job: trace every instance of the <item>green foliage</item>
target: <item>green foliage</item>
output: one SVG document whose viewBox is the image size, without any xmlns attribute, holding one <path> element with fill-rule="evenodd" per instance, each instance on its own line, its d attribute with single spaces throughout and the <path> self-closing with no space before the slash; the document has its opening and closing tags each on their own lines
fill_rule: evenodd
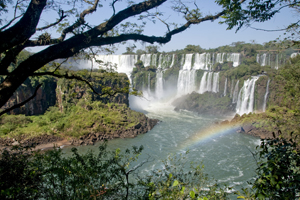
<svg viewBox="0 0 300 200">
<path fill-rule="evenodd" d="M 167 160 L 162 161 L 163 167 L 154 171 L 145 177 L 138 174 L 140 168 L 146 163 L 151 162 L 149 158 L 141 162 L 138 158 L 144 147 L 134 147 L 123 152 L 119 149 L 112 151 L 106 150 L 106 143 L 99 146 L 99 153 L 96 154 L 90 151 L 84 154 L 79 154 L 77 149 L 73 147 L 71 156 L 65 156 L 60 149 L 55 149 L 41 153 L 42 152 L 28 152 L 23 149 L 18 149 L 18 153 L 4 150 L 0 159 L 0 183 L 1 191 L 0 196 L 3 199 L 35 199 L 202 199 L 226 199 L 227 195 L 219 186 L 210 184 L 210 180 L 203 172 L 203 166 L 197 166 L 192 163 L 188 165 L 185 161 L 184 155 L 174 156 L 170 156 Z"/>
<path fill-rule="evenodd" d="M 258 163 L 258 167 L 256 171 L 258 176 L 255 180 L 253 186 L 255 190 L 255 197 L 259 199 L 264 199 L 266 198 L 282 200 L 283 199 L 289 200 L 290 199 L 295 199 L 299 197 L 300 179 L 300 155 L 297 148 L 297 144 L 293 138 L 288 140 L 279 136 L 275 138 L 262 140 L 261 144 L 259 148 L 260 150 L 258 153 L 260 160 Z M 279 134 L 281 133 L 279 130 Z"/>
<path fill-rule="evenodd" d="M 2 150 L 0 161 L 0 199 L 38 199 L 40 186 L 43 179 L 41 169 L 36 159 L 31 159 L 36 153 L 19 147 L 15 147 L 11 150 Z"/>
<path fill-rule="evenodd" d="M 15 138 L 22 137 L 22 139 L 33 137 L 46 134 L 57 135 L 63 137 L 78 137 L 92 132 L 96 132 L 106 133 L 113 132 L 117 129 L 127 129 L 138 124 L 140 120 L 144 115 L 135 111 L 130 110 L 126 105 L 112 104 L 106 104 L 99 102 L 91 102 L 83 100 L 83 99 L 79 101 L 77 105 L 74 105 L 64 112 L 61 112 L 58 107 L 50 107 L 48 111 L 44 115 L 36 116 L 12 115 L 3 115 L 0 119 L 0 137 L 6 137 Z"/>
<path fill-rule="evenodd" d="M 203 49 L 198 45 L 188 45 L 183 49 L 183 53 L 186 54 L 195 53 L 199 53 L 203 52 Z"/>
</svg>

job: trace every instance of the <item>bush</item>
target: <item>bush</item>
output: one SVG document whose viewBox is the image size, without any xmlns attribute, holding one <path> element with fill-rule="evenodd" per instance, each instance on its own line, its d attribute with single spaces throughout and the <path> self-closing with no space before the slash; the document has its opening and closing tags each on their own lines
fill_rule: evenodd
<svg viewBox="0 0 300 200">
<path fill-rule="evenodd" d="M 151 173 L 143 177 L 138 174 L 138 170 L 146 163 L 151 161 L 149 157 L 142 161 L 137 160 L 142 151 L 143 147 L 128 149 L 123 153 L 118 149 L 111 151 L 106 151 L 106 143 L 100 145 L 98 154 L 91 152 L 81 155 L 76 148 L 72 148 L 72 156 L 66 157 L 60 149 L 55 149 L 42 153 L 39 152 L 35 153 L 20 149 L 16 152 L 4 151 L 0 159 L 0 177 L 1 199 L 195 199 L 199 197 L 204 197 L 210 199 L 227 199 L 227 194 L 216 185 L 208 186 L 211 182 L 203 172 L 203 166 L 189 165 L 185 160 L 184 155 L 174 156 L 162 162 L 163 167 L 159 170 L 155 170 Z M 207 191 L 203 188 L 211 188 Z"/>
</svg>

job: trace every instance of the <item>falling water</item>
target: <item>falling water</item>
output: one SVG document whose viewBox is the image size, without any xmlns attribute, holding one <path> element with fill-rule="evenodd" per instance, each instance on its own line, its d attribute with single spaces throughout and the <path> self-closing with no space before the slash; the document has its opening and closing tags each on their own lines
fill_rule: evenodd
<svg viewBox="0 0 300 200">
<path fill-rule="evenodd" d="M 200 82 L 199 93 L 202 94 L 205 92 L 212 92 L 216 93 L 219 92 L 219 73 L 209 72 L 204 72 L 203 76 L 202 77 Z"/>
<path fill-rule="evenodd" d="M 233 92 L 234 84 L 234 80 L 232 80 L 231 83 L 230 96 L 231 99 L 233 96 Z"/>
<path fill-rule="evenodd" d="M 170 66 L 170 68 L 174 66 L 175 58 L 175 54 L 173 54 L 172 57 L 172 62 Z"/>
<path fill-rule="evenodd" d="M 264 113 L 266 110 L 267 99 L 269 92 L 269 85 L 270 79 L 268 79 L 266 90 L 266 92 L 264 96 L 263 111 Z"/>
<path fill-rule="evenodd" d="M 244 80 L 244 85 L 241 89 L 239 93 L 238 98 L 236 109 L 236 113 L 237 113 L 240 115 L 247 114 L 251 112 L 253 112 L 254 100 L 255 83 L 258 79 L 260 77 L 256 76 L 253 76 L 252 78 L 245 81 Z"/>
<path fill-rule="evenodd" d="M 149 96 L 151 92 L 150 87 L 151 84 L 150 79 L 150 73 L 148 73 L 148 94 Z"/>
<path fill-rule="evenodd" d="M 212 92 L 217 93 L 219 92 L 219 72 L 213 74 L 213 79 Z"/>
<path fill-rule="evenodd" d="M 226 96 L 227 84 L 227 78 L 226 76 L 225 83 L 223 96 L 225 97 Z"/>
<path fill-rule="evenodd" d="M 238 92 L 239 86 L 238 88 L 239 83 L 239 79 L 236 83 L 233 94 L 232 99 L 232 103 L 236 103 L 238 98 Z"/>
<path fill-rule="evenodd" d="M 156 71 L 156 96 L 159 100 L 160 99 L 162 98 L 164 93 L 163 86 L 163 70 L 160 70 L 160 69 Z"/>
<path fill-rule="evenodd" d="M 142 54 L 140 58 L 141 62 L 142 60 L 145 67 L 152 65 L 151 64 L 151 54 Z"/>
<path fill-rule="evenodd" d="M 229 61 L 233 62 L 233 67 L 237 67 L 240 63 L 240 53 L 230 53 L 229 55 L 228 53 L 227 61 Z"/>
</svg>

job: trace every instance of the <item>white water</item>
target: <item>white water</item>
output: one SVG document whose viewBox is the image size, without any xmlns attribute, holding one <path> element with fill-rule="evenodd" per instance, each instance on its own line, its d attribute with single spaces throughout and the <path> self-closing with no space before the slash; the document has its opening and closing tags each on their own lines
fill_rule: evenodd
<svg viewBox="0 0 300 200">
<path fill-rule="evenodd" d="M 241 89 L 239 93 L 236 109 L 236 113 L 237 113 L 240 115 L 247 114 L 251 112 L 253 112 L 254 102 L 255 83 L 258 79 L 260 77 L 256 76 L 253 76 L 252 78 L 245 81 L 244 80 L 244 85 Z"/>
<path fill-rule="evenodd" d="M 105 67 L 110 64 L 116 65 L 116 71 L 120 73 L 126 73 L 129 78 L 130 76 L 132 71 L 135 66 L 134 65 L 137 61 L 137 55 L 98 55 L 96 56 L 97 60 L 99 60 L 103 61 L 103 63 L 99 65 L 102 67 Z"/>
<path fill-rule="evenodd" d="M 185 70 L 180 70 L 179 73 L 177 84 L 177 96 L 179 96 L 187 94 L 192 92 L 195 91 L 195 84 L 196 74 L 196 70 L 191 70 L 183 69 Z"/>
<path fill-rule="evenodd" d="M 266 90 L 266 92 L 264 96 L 263 111 L 264 113 L 266 110 L 267 100 L 269 92 L 269 85 L 270 79 L 268 79 Z"/>
<path fill-rule="evenodd" d="M 163 82 L 164 82 L 163 77 L 163 70 L 159 69 L 156 72 L 156 88 L 155 93 L 156 91 L 156 96 L 159 100 L 160 99 L 163 97 L 164 93 Z"/>
<path fill-rule="evenodd" d="M 233 67 L 237 67 L 240 63 L 240 53 L 229 53 L 227 56 L 227 61 L 229 61 L 233 62 Z"/>
<path fill-rule="evenodd" d="M 152 65 L 151 64 L 151 54 L 142 54 L 140 58 L 141 62 L 142 60 L 145 67 Z"/>
<path fill-rule="evenodd" d="M 193 92 L 195 89 L 196 71 L 197 70 L 192 69 L 192 58 L 193 54 L 186 54 L 185 58 L 185 62 L 182 68 L 179 72 L 179 74 L 177 84 L 177 96 L 179 96 L 187 94 Z"/>
<path fill-rule="evenodd" d="M 225 83 L 223 96 L 225 97 L 226 96 L 227 86 L 227 78 L 226 76 Z"/>
<path fill-rule="evenodd" d="M 212 92 L 216 93 L 219 92 L 219 72 L 217 73 L 211 72 L 207 72 L 205 71 L 202 77 L 200 82 L 199 93 L 202 94 L 205 92 Z"/>
<path fill-rule="evenodd" d="M 170 68 L 174 66 L 175 60 L 175 54 L 173 54 L 172 57 L 172 61 L 170 67 Z"/>
<path fill-rule="evenodd" d="M 213 79 L 212 92 L 217 93 L 219 92 L 219 72 L 215 73 L 214 72 Z"/>
<path fill-rule="evenodd" d="M 238 95 L 239 89 L 238 84 L 239 86 L 239 79 L 236 83 L 233 93 L 232 99 L 232 103 L 236 103 L 238 99 Z"/>
</svg>

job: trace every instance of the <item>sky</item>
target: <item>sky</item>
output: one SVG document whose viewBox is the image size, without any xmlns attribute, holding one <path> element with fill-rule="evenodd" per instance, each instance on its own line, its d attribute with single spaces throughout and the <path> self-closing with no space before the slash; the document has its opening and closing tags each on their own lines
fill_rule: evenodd
<svg viewBox="0 0 300 200">
<path fill-rule="evenodd" d="M 168 52 L 173 50 L 182 49 L 188 44 L 197 45 L 205 49 L 214 48 L 225 45 L 229 45 L 234 42 L 240 41 L 249 42 L 255 41 L 257 43 L 262 44 L 269 41 L 274 40 L 285 32 L 272 32 L 260 31 L 249 28 L 243 28 L 236 33 L 235 34 L 235 29 L 231 30 L 226 30 L 227 26 L 219 24 L 219 20 L 211 22 L 211 21 L 204 22 L 197 25 L 193 25 L 185 31 L 173 36 L 170 42 L 161 46 L 159 50 Z M 294 13 L 289 9 L 285 9 L 270 20 L 268 22 L 252 24 L 253 27 L 267 29 L 281 29 L 294 22 L 298 21 L 299 15 Z M 98 8 L 97 12 L 86 17 L 86 21 L 92 25 L 96 25 L 101 23 L 112 15 L 112 10 L 108 5 L 109 1 L 103 1 L 103 8 Z M 211 14 L 215 14 L 222 9 L 212 0 L 194 0 L 188 5 L 192 7 L 195 2 L 204 14 L 202 15 Z M 159 9 L 163 14 L 162 19 L 180 24 L 184 23 L 183 17 L 171 10 L 172 3 L 168 2 L 159 7 Z M 158 21 L 154 25 L 149 21 L 143 33 L 144 34 L 148 35 L 163 36 L 167 30 L 165 25 Z M 43 13 L 39 26 L 54 22 L 57 17 L 56 13 L 49 11 Z M 147 44 L 142 44 L 139 42 L 129 42 L 124 45 L 119 45 L 115 54 L 121 54 L 126 51 L 126 47 L 133 44 L 137 46 L 137 49 L 144 49 Z M 124 9 L 127 5 L 125 0 L 124 0 L 116 4 L 116 11 Z M 49 30 L 53 36 L 56 36 L 60 35 L 54 29 Z M 37 51 L 42 48 L 30 48 L 29 51 Z M 139 22 L 134 18 L 129 20 L 129 22 Z M 71 17 L 70 20 L 76 20 L 76 17 Z"/>
</svg>

